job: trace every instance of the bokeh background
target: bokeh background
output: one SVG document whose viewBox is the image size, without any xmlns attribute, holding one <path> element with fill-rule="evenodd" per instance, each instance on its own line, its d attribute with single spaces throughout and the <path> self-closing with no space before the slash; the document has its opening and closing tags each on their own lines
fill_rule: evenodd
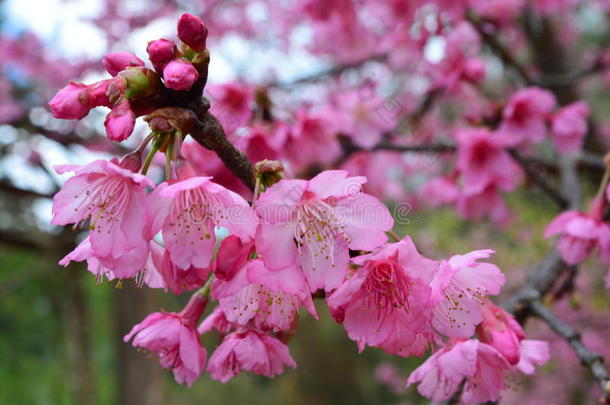
<svg viewBox="0 0 610 405">
<path fill-rule="evenodd" d="M 269 24 L 273 12 L 288 12 L 287 8 L 274 9 L 273 2 L 227 1 L 224 10 L 212 12 L 218 0 L 183 0 L 0 0 L 0 404 L 148 405 L 167 404 L 350 404 L 407 404 L 426 403 L 411 389 L 403 387 L 407 376 L 422 360 L 397 358 L 369 348 L 360 355 L 341 327 L 332 321 L 323 305 L 319 305 L 320 322 L 302 314 L 300 329 L 289 345 L 299 366 L 272 380 L 244 374 L 223 385 L 204 375 L 191 389 L 175 384 L 171 374 L 161 369 L 156 360 L 122 342 L 123 335 L 146 315 L 161 308 L 171 311 L 180 309 L 187 298 L 147 289 L 137 289 L 129 283 L 96 285 L 96 279 L 77 263 L 66 269 L 56 265 L 82 235 L 77 231 L 50 226 L 50 198 L 63 181 L 50 170 L 55 163 L 82 163 L 94 157 L 121 153 L 121 147 L 108 146 L 103 134 L 103 113 L 95 112 L 77 125 L 51 118 L 45 102 L 69 80 L 91 82 L 104 77 L 100 59 L 106 51 L 131 50 L 144 60 L 146 41 L 161 37 L 174 38 L 176 16 L 187 11 L 200 15 L 210 24 L 212 61 L 209 80 L 215 84 L 238 79 L 253 83 L 269 81 L 287 83 L 334 66 L 333 57 L 312 54 L 307 47 L 311 37 L 306 25 L 285 38 L 280 35 L 248 38 L 248 27 Z M 542 239 L 543 228 L 555 214 L 547 197 L 535 191 L 520 191 L 507 199 L 514 217 L 505 229 L 483 222 L 463 221 L 450 209 L 430 209 L 425 203 L 414 204 L 395 232 L 412 236 L 425 255 L 436 258 L 490 246 L 497 251 L 494 260 L 507 274 L 509 292 L 523 282 L 525 271 L 547 252 L 552 242 Z M 560 403 L 586 404 L 593 385 L 566 344 L 558 340 L 543 326 L 532 320 L 527 329 L 532 338 L 551 340 L 553 359 L 535 377 L 516 381 L 501 403 L 550 403 L 548 397 Z M 610 325 L 608 293 L 599 282 L 606 271 L 596 263 L 586 263 L 577 278 L 578 292 L 558 302 L 558 312 L 582 331 L 585 340 L 595 351 L 610 357 Z M 608 18 L 594 2 L 585 2 L 573 19 L 583 32 L 580 46 L 607 46 Z M 584 85 L 588 101 L 599 117 L 609 116 L 610 106 L 607 89 L 598 78 Z M 425 57 L 430 61 L 443 59 L 442 40 L 433 40 L 426 48 Z M 347 72 L 348 80 L 362 81 L 381 74 L 374 64 L 358 74 Z M 490 59 L 491 83 L 505 74 L 500 62 Z M 315 85 L 294 90 L 316 94 Z M 405 183 L 417 178 L 417 173 L 404 173 Z M 212 348 L 215 339 L 206 337 L 203 342 Z"/>
</svg>

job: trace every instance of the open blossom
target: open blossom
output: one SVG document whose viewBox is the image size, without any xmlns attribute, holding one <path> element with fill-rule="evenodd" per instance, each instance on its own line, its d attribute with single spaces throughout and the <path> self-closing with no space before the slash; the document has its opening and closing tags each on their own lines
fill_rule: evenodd
<svg viewBox="0 0 610 405">
<path fill-rule="evenodd" d="M 109 281 L 116 279 L 136 278 L 135 279 L 137 285 L 145 284 L 151 288 L 165 288 L 166 286 L 164 279 L 153 262 L 150 252 L 144 249 L 134 249 L 115 259 L 110 256 L 99 256 L 94 253 L 91 247 L 90 237 L 87 237 L 71 252 L 58 263 L 66 268 L 73 261 L 79 262 L 86 261 L 88 271 L 94 275 L 98 284 L 102 284 L 105 279 Z M 151 251 L 154 244 L 156 243 L 152 242 Z"/>
<path fill-rule="evenodd" d="M 57 225 L 80 224 L 89 220 L 90 238 L 91 248 L 96 256 L 118 259 L 134 250 L 148 251 L 148 242 L 144 235 L 144 222 L 141 217 L 142 207 L 146 206 L 146 188 L 155 186 L 149 178 L 124 168 L 115 160 L 96 160 L 84 166 L 65 165 L 55 168 L 59 174 L 72 170 L 76 174 L 66 181 L 62 189 L 53 197 L 53 216 L 52 223 Z M 144 254 L 142 266 L 148 255 Z"/>
<path fill-rule="evenodd" d="M 544 234 L 546 238 L 557 234 L 561 234 L 557 247 L 559 253 L 564 261 L 570 265 L 575 265 L 585 260 L 597 244 L 602 248 L 602 254 L 610 253 L 610 250 L 606 248 L 606 241 L 610 241 L 610 226 L 602 220 L 603 208 L 604 203 L 601 199 L 597 198 L 592 202 L 590 213 L 586 213 L 572 210 L 563 212 L 549 223 Z"/>
<path fill-rule="evenodd" d="M 226 336 L 222 342 L 210 357 L 207 369 L 213 379 L 223 382 L 227 382 L 243 370 L 254 374 L 261 375 L 271 378 L 284 372 L 284 366 L 295 368 L 296 363 L 289 353 L 288 347 L 277 339 L 267 334 L 252 330 L 234 332 Z"/>
<path fill-rule="evenodd" d="M 111 53 L 107 53 L 102 60 L 103 65 L 106 70 L 110 75 L 115 76 L 121 71 L 129 67 L 143 66 L 146 64 L 140 59 L 131 53 L 127 52 L 115 52 Z"/>
<path fill-rule="evenodd" d="M 587 119 L 590 113 L 590 110 L 585 102 L 576 102 L 560 109 L 554 116 L 552 123 L 552 132 L 554 139 L 555 145 L 558 151 L 563 154 L 571 152 L 577 151 L 582 147 L 587 130 Z"/>
<path fill-rule="evenodd" d="M 161 229 L 166 248 L 169 252 L 171 260 L 179 269 L 187 269 L 191 267 L 206 268 L 210 265 L 216 241 L 214 229 L 216 226 L 223 227 L 243 239 L 252 239 L 257 225 L 256 218 L 247 202 L 238 195 L 211 181 L 211 177 L 192 177 L 159 185 L 147 203 L 149 222 L 148 234 L 151 238 Z"/>
<path fill-rule="evenodd" d="M 427 344 L 426 336 L 431 332 L 429 325 L 431 314 L 429 306 L 430 290 L 429 284 L 439 264 L 420 255 L 408 236 L 399 242 L 386 245 L 378 251 L 351 259 L 354 263 L 363 266 L 329 297 L 328 304 L 335 317 L 342 321 L 349 337 L 358 343 L 360 352 L 364 349 L 365 345 L 381 347 L 389 353 L 395 353 L 403 356 L 424 354 Z"/>
<path fill-rule="evenodd" d="M 432 355 L 419 367 L 411 374 L 407 382 L 410 385 L 419 382 L 418 391 L 424 396 L 435 402 L 446 401 L 454 395 L 465 379 L 465 383 L 461 398 L 466 403 L 482 403 L 499 399 L 500 393 L 505 387 L 504 380 L 504 372 L 511 369 L 510 364 L 493 347 L 475 340 L 464 340 L 462 341 L 452 342 Z"/>
<path fill-rule="evenodd" d="M 458 142 L 458 148 L 457 167 L 462 175 L 463 181 L 463 190 L 465 194 L 472 195 L 480 193 L 490 186 L 495 186 L 500 189 L 510 191 L 516 187 L 521 176 L 521 170 L 518 164 L 511 158 L 506 149 L 511 141 L 501 133 L 493 133 L 484 129 L 459 130 L 455 135 Z"/>
<path fill-rule="evenodd" d="M 556 103 L 555 97 L 551 92 L 535 87 L 531 87 L 519 91 L 512 95 L 503 111 L 503 119 L 499 131 L 511 137 L 515 143 L 526 142 L 539 142 L 544 139 L 546 132 L 546 121 L 549 117 Z"/>
<path fill-rule="evenodd" d="M 521 342 L 526 337 L 524 332 L 520 325 L 514 318 L 514 317 L 501 308 L 486 299 L 482 307 L 483 317 L 483 321 L 478 325 L 476 330 L 480 341 L 493 347 L 512 365 L 518 364 L 520 360 Z"/>
<path fill-rule="evenodd" d="M 241 325 L 246 325 L 252 321 L 261 329 L 272 329 L 277 332 L 292 330 L 295 323 L 299 308 L 303 305 L 317 320 L 317 315 L 307 283 L 302 273 L 295 266 L 271 273 L 260 259 L 247 260 L 254 250 L 254 243 L 242 243 L 235 235 L 230 235 L 221 242 L 215 264 L 215 270 L 216 278 L 212 285 L 212 296 L 219 299 L 219 305 L 228 321 Z"/>
<path fill-rule="evenodd" d="M 186 269 L 179 269 L 171 260 L 169 251 L 153 241 L 151 244 L 151 257 L 152 263 L 158 273 L 162 278 L 164 287 L 168 290 L 175 294 L 179 294 L 202 287 L 208 278 L 211 268 L 202 268 L 190 267 Z"/>
<path fill-rule="evenodd" d="M 319 174 L 309 181 L 301 180 L 282 180 L 272 186 L 263 193 L 255 205 L 256 213 L 261 217 L 261 223 L 256 236 L 256 247 L 268 269 L 272 271 L 281 270 L 296 264 L 301 267 L 312 291 L 322 288 L 328 291 L 340 286 L 347 273 L 349 257 L 348 249 L 361 250 L 371 250 L 383 244 L 387 239 L 385 232 L 393 226 L 393 220 L 387 208 L 375 198 L 360 191 L 366 180 L 364 177 L 348 177 L 347 172 L 340 170 L 329 170 Z"/>
<path fill-rule="evenodd" d="M 124 338 L 125 343 L 133 337 L 133 346 L 151 351 L 157 355 L 162 366 L 173 371 L 176 381 L 191 386 L 205 368 L 207 352 L 200 342 L 196 326 L 204 311 L 207 304 L 207 299 L 196 293 L 190 300 L 185 308 L 179 313 L 171 313 L 159 312 L 151 314 L 133 328 Z"/>
<path fill-rule="evenodd" d="M 448 260 L 441 262 L 439 269 L 431 283 L 432 291 L 431 298 L 434 304 L 432 325 L 438 332 L 450 337 L 461 338 L 467 338 L 473 335 L 476 325 L 483 321 L 482 300 L 486 295 L 498 295 L 505 282 L 505 277 L 498 267 L 490 263 L 479 263 L 479 259 L 487 258 L 495 251 L 491 250 L 477 250 L 464 255 L 454 255 Z"/>
</svg>

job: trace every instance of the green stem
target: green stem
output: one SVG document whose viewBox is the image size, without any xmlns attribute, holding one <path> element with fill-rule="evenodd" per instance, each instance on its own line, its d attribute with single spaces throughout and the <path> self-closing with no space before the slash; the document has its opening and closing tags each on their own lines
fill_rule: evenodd
<svg viewBox="0 0 610 405">
<path fill-rule="evenodd" d="M 171 179 L 171 165 L 173 150 L 173 139 L 172 141 L 171 139 L 166 148 L 165 155 L 166 159 L 165 168 L 165 180 L 168 181 Z"/>
<path fill-rule="evenodd" d="M 152 147 L 147 156 L 141 171 L 141 174 L 146 174 L 148 170 L 154 156 L 158 150 L 159 148 L 158 142 L 154 141 Z"/>
<path fill-rule="evenodd" d="M 207 298 L 209 297 L 211 288 L 211 284 L 214 279 L 214 274 L 212 274 L 208 279 L 203 287 L 199 289 L 196 293 L 197 294 L 201 295 L 202 297 Z"/>
</svg>

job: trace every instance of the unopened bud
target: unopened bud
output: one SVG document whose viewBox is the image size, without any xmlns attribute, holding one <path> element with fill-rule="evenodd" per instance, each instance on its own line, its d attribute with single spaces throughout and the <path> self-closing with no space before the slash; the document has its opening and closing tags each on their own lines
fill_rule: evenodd
<svg viewBox="0 0 610 405">
<path fill-rule="evenodd" d="M 256 163 L 254 166 L 254 172 L 255 178 L 257 178 L 263 190 L 267 188 L 281 180 L 284 176 L 284 167 L 280 161 L 273 160 L 269 160 L 265 159 Z"/>
<path fill-rule="evenodd" d="M 199 75 L 194 66 L 185 58 L 178 58 L 168 63 L 163 70 L 163 77 L 166 87 L 174 90 L 181 91 L 189 90 L 198 79 Z"/>
<path fill-rule="evenodd" d="M 147 53 L 149 54 L 149 58 L 155 69 L 159 73 L 161 73 L 167 64 L 175 58 L 177 53 L 177 48 L 174 42 L 164 39 L 160 39 L 158 40 L 150 41 L 147 46 Z"/>
<path fill-rule="evenodd" d="M 116 76 L 120 72 L 130 67 L 144 66 L 146 64 L 136 56 L 128 52 L 116 52 L 114 53 L 109 53 L 105 55 L 102 61 L 103 65 L 107 72 L 113 76 Z"/>
<path fill-rule="evenodd" d="M 129 68 L 119 73 L 119 75 L 125 79 L 126 85 L 126 96 L 128 98 L 140 93 L 149 94 L 156 90 L 159 79 L 156 73 L 149 69 L 142 67 L 135 67 L 133 68 Z"/>
<path fill-rule="evenodd" d="M 203 51 L 206 47 L 206 42 L 208 31 L 200 18 L 187 13 L 181 16 L 178 22 L 177 30 L 180 40 L 197 52 Z"/>
<path fill-rule="evenodd" d="M 116 104 L 107 116 L 104 124 L 108 138 L 113 141 L 120 142 L 126 139 L 133 131 L 135 124 L 135 115 L 130 107 L 129 101 L 127 99 L 123 99 L 118 103 Z"/>
</svg>

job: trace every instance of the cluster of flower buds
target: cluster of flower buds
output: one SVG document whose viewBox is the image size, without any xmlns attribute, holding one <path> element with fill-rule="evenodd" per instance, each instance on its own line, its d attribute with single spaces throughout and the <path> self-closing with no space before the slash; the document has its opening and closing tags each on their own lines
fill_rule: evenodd
<svg viewBox="0 0 610 405">
<path fill-rule="evenodd" d="M 72 82 L 53 97 L 49 104 L 53 116 L 57 118 L 81 120 L 95 107 L 103 106 L 111 109 L 105 120 L 106 134 L 110 140 L 120 142 L 129 137 L 133 131 L 136 117 L 147 114 L 163 106 L 159 104 L 167 90 L 184 91 L 190 90 L 202 75 L 206 76 L 209 54 L 206 48 L 207 29 L 199 18 L 189 14 L 183 14 L 178 23 L 178 36 L 182 42 L 179 48 L 174 42 L 164 39 L 152 41 L 148 44 L 147 51 L 154 70 L 147 68 L 144 61 L 129 52 L 108 53 L 103 59 L 103 66 L 112 77 L 89 85 Z"/>
<path fill-rule="evenodd" d="M 513 318 L 486 298 L 499 293 L 506 279 L 498 267 L 485 261 L 494 251 L 480 250 L 438 261 L 422 257 L 409 237 L 388 244 L 388 235 L 395 222 L 387 207 L 375 197 L 363 191 L 367 177 L 349 176 L 346 170 L 325 170 L 308 180 L 286 178 L 280 162 L 262 161 L 255 165 L 255 188 L 252 202 L 214 181 L 211 177 L 197 170 L 182 154 L 184 129 L 192 111 L 168 106 L 157 108 L 146 119 L 153 131 L 136 150 L 121 159 L 97 160 L 83 166 L 65 165 L 58 168 L 58 173 L 75 172 L 53 200 L 53 224 L 88 225 L 89 236 L 60 262 L 65 266 L 72 261 L 84 261 L 99 281 L 133 279 L 138 283 L 176 293 L 196 291 L 181 313 L 153 313 L 136 326 L 124 339 L 157 355 L 162 366 L 172 370 L 177 381 L 190 386 L 204 371 L 223 383 L 243 371 L 273 377 L 296 365 L 286 343 L 297 330 L 301 307 L 317 319 L 313 298 L 324 297 L 334 320 L 341 323 L 361 352 L 368 345 L 402 357 L 424 355 L 429 348 L 437 351 L 409 377 L 409 383 L 420 382 L 419 392 L 436 400 L 449 399 L 464 382 L 462 397 L 465 401 L 495 401 L 505 387 L 504 376 L 514 372 L 529 373 L 548 358 L 547 343 L 525 340 L 525 334 Z M 155 89 L 190 90 L 207 64 L 206 31 L 200 20 L 187 14 L 181 17 L 177 29 L 183 43 L 179 50 L 171 41 L 159 40 L 150 42 L 147 49 L 155 72 L 144 67 L 140 60 L 128 54 L 111 54 L 103 63 L 114 78 L 89 86 L 72 83 L 55 97 L 50 105 L 56 115 L 80 120 L 95 104 L 112 106 L 105 124 L 111 138 L 127 138 L 145 99 L 172 95 Z M 483 131 L 464 136 L 460 159 L 466 187 L 478 193 L 493 185 L 512 188 L 513 173 L 507 173 L 505 164 L 510 163 L 502 144 Z M 145 174 L 157 151 L 166 154 L 166 180 L 157 185 Z M 216 332 L 222 340 L 209 358 L 199 335 Z M 201 320 L 210 300 L 218 304 L 210 315 Z M 319 122 L 308 116 L 309 129 Z"/>
</svg>

